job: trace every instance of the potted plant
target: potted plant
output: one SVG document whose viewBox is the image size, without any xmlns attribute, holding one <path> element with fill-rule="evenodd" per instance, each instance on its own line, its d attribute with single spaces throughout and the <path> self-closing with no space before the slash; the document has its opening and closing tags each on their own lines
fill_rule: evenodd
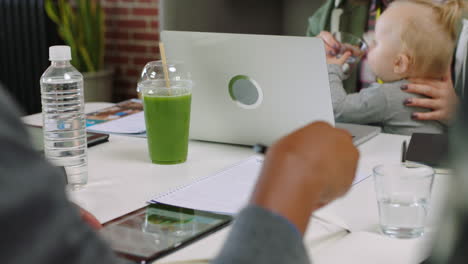
<svg viewBox="0 0 468 264">
<path fill-rule="evenodd" d="M 104 12 L 98 0 L 45 0 L 45 9 L 48 16 L 57 26 L 59 35 L 67 45 L 71 46 L 72 56 L 72 65 L 82 73 L 84 77 L 85 101 L 104 101 L 111 102 L 112 96 L 113 70 L 104 68 L 104 60 L 105 46 L 104 33 L 105 29 L 104 16 Z"/>
</svg>

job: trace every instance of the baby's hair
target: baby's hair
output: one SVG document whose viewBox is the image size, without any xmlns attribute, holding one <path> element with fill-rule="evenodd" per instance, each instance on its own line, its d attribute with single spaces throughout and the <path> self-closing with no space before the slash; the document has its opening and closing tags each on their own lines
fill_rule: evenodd
<svg viewBox="0 0 468 264">
<path fill-rule="evenodd" d="M 432 10 L 432 15 L 429 17 L 416 16 L 407 18 L 406 23 L 402 30 L 401 37 L 403 51 L 410 57 L 413 73 L 422 77 L 442 77 L 450 66 L 454 48 L 457 38 L 457 27 L 461 17 L 464 6 L 464 0 L 452 0 L 444 1 L 440 3 L 429 0 L 399 0 L 394 3 L 403 2 L 417 4 Z"/>
<path fill-rule="evenodd" d="M 408 0 L 418 4 L 424 5 L 432 9 L 434 13 L 437 17 L 438 21 L 445 31 L 450 33 L 452 40 L 457 40 L 457 23 L 458 25 L 463 10 L 465 6 L 464 0 L 452 0 L 437 2 L 426 0 Z"/>
</svg>

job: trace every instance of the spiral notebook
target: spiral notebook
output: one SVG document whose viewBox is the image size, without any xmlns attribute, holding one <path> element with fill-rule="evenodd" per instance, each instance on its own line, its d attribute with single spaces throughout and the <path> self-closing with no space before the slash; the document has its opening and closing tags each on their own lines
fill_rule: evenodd
<svg viewBox="0 0 468 264">
<path fill-rule="evenodd" d="M 161 203 L 188 208 L 226 214 L 237 214 L 242 208 L 246 206 L 257 181 L 263 162 L 263 156 L 255 156 L 251 157 L 236 164 L 231 167 L 209 176 L 201 178 L 190 183 L 158 196 L 151 200 L 150 203 Z M 371 172 L 357 171 L 353 185 L 371 176 Z"/>
<path fill-rule="evenodd" d="M 182 207 L 228 214 L 235 214 L 241 210 L 246 204 L 254 187 L 264 159 L 260 156 L 253 156 L 240 162 L 229 168 L 212 175 L 201 178 L 185 186 L 178 188 L 156 197 L 149 202 L 153 203 L 163 203 Z"/>
</svg>

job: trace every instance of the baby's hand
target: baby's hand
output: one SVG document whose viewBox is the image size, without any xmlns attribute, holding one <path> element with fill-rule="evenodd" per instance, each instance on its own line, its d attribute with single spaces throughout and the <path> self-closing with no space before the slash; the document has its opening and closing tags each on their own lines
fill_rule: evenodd
<svg viewBox="0 0 468 264">
<path fill-rule="evenodd" d="M 332 54 L 333 53 L 337 54 L 340 53 L 341 48 L 342 44 L 335 39 L 331 33 L 326 31 L 322 31 L 317 37 L 321 39 L 323 42 L 325 47 L 325 51 Z"/>
<path fill-rule="evenodd" d="M 343 55 L 338 58 L 336 54 L 332 52 L 328 51 L 326 55 L 327 55 L 327 64 L 332 64 L 343 65 L 352 54 L 351 51 L 346 51 Z"/>
</svg>

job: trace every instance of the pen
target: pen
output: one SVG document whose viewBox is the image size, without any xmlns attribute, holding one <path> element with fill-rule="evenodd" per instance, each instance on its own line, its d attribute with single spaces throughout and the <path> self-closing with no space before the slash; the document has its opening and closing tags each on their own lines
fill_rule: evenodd
<svg viewBox="0 0 468 264">
<path fill-rule="evenodd" d="M 406 139 L 404 142 L 403 140 L 402 147 L 401 158 L 401 162 L 404 163 L 406 162 L 406 158 L 407 144 Z"/>
<path fill-rule="evenodd" d="M 253 147 L 253 149 L 256 153 L 265 155 L 268 149 L 268 147 L 262 144 L 255 144 Z"/>
</svg>

